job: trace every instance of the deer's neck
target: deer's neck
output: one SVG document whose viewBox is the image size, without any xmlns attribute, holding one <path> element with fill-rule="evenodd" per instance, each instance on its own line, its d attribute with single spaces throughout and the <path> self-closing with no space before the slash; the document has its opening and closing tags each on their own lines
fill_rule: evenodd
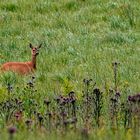
<svg viewBox="0 0 140 140">
<path fill-rule="evenodd" d="M 36 56 L 33 55 L 32 58 L 32 63 L 33 69 L 36 69 Z"/>
</svg>

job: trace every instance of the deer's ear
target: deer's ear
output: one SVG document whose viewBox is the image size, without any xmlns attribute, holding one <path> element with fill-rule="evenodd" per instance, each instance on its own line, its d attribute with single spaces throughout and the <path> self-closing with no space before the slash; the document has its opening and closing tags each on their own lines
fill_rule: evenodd
<svg viewBox="0 0 140 140">
<path fill-rule="evenodd" d="M 30 42 L 29 46 L 32 50 L 33 46 Z"/>
<path fill-rule="evenodd" d="M 37 47 L 40 48 L 41 48 L 42 44 L 41 44 Z"/>
</svg>

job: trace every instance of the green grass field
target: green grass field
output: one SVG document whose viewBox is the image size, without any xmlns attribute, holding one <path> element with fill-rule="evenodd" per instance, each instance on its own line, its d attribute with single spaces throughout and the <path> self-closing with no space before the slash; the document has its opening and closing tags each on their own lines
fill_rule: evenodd
<svg viewBox="0 0 140 140">
<path fill-rule="evenodd" d="M 29 44 L 38 45 L 42 42 L 42 48 L 40 49 L 40 53 L 37 59 L 37 70 L 34 74 L 36 79 L 35 88 L 37 92 L 34 97 L 40 105 L 39 112 L 43 112 L 44 106 L 41 104 L 45 98 L 51 99 L 55 96 L 61 94 L 66 96 L 71 91 L 75 92 L 79 104 L 82 95 L 83 85 L 83 79 L 92 79 L 96 82 L 96 86 L 104 92 L 104 101 L 103 114 L 107 114 L 107 102 L 108 92 L 110 88 L 114 89 L 114 76 L 112 64 L 114 62 L 119 62 L 117 73 L 117 88 L 123 98 L 120 100 L 125 100 L 127 95 L 132 95 L 140 92 L 140 28 L 140 4 L 139 0 L 116 0 L 118 1 L 110 0 L 42 0 L 0 0 L 0 64 L 9 61 L 16 61 L 23 62 L 31 60 L 31 54 Z M 80 128 L 84 127 L 84 125 L 80 124 L 76 132 L 71 131 L 63 136 L 52 132 L 53 133 L 39 131 L 37 134 L 35 129 L 29 133 L 22 124 L 17 124 L 12 121 L 5 123 L 0 117 L 0 137 L 4 140 L 8 139 L 7 127 L 13 125 L 20 129 L 15 135 L 15 139 L 44 139 L 48 138 L 53 139 L 75 139 L 82 139 L 79 135 Z M 0 102 L 6 101 L 7 99 L 16 97 L 25 100 L 33 95 L 22 94 L 26 84 L 31 78 L 31 76 L 20 76 L 12 73 L 0 73 Z M 118 135 L 122 140 L 127 139 L 133 139 L 134 138 L 132 129 L 129 129 L 126 133 L 122 125 L 115 134 L 110 129 L 109 119 L 105 115 L 104 119 L 105 123 L 101 128 L 96 129 L 92 127 L 89 132 L 89 139 L 118 139 Z M 13 87 L 13 92 L 9 95 L 6 89 L 7 83 L 10 83 Z M 25 120 L 28 116 L 26 110 L 24 116 Z M 28 107 L 25 106 L 25 111 Z"/>
</svg>

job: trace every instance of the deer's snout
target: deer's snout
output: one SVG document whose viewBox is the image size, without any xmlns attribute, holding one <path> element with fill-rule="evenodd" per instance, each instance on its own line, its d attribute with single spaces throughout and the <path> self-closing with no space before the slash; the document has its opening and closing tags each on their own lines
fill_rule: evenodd
<svg viewBox="0 0 140 140">
<path fill-rule="evenodd" d="M 36 53 L 37 56 L 39 54 L 39 50 L 37 50 Z"/>
</svg>

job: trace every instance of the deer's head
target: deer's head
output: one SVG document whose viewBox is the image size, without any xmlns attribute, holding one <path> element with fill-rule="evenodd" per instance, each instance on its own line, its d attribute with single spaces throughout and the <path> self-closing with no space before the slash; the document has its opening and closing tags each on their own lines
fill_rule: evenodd
<svg viewBox="0 0 140 140">
<path fill-rule="evenodd" d="M 37 56 L 39 53 L 39 49 L 41 48 L 42 44 L 38 45 L 40 46 L 34 47 L 30 42 L 29 46 L 31 49 L 31 50 L 33 56 Z"/>
</svg>

